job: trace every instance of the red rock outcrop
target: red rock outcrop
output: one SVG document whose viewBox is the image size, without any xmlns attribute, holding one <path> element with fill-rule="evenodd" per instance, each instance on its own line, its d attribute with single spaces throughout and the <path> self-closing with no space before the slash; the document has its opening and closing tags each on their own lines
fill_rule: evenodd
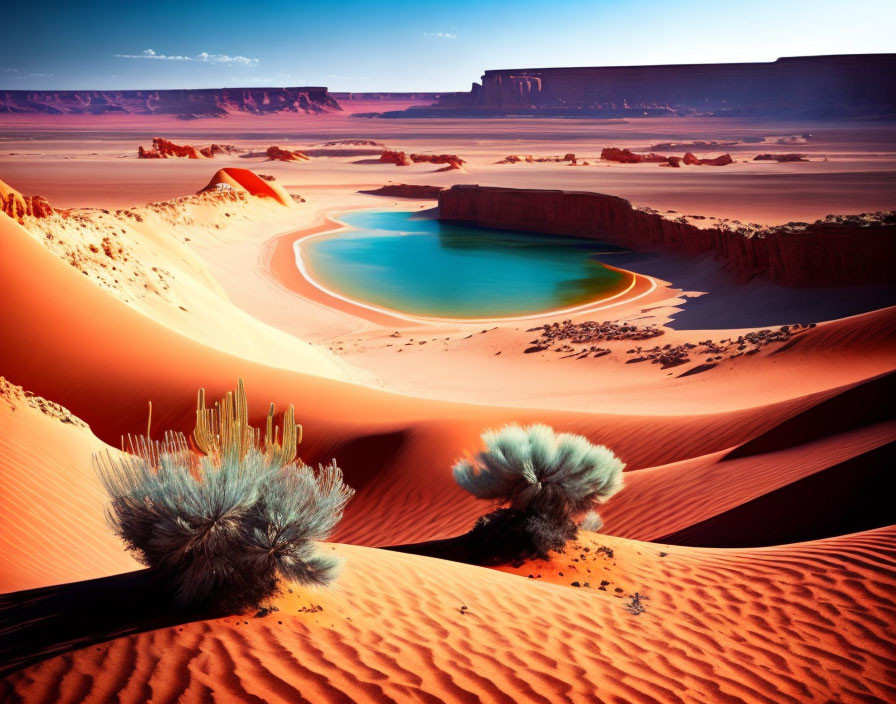
<svg viewBox="0 0 896 704">
<path fill-rule="evenodd" d="M 380 156 L 380 162 L 391 163 L 397 166 L 408 166 L 412 163 L 404 151 L 398 151 L 384 150 Z"/>
<path fill-rule="evenodd" d="M 752 232 L 734 231 L 723 226 L 699 228 L 682 220 L 669 220 L 657 214 L 634 209 L 628 201 L 614 196 L 596 193 L 465 186 L 455 186 L 439 194 L 439 218 L 445 220 L 471 223 L 479 226 L 532 231 L 592 238 L 640 250 L 666 249 L 686 254 L 713 253 L 723 266 L 741 279 L 764 277 L 783 285 L 807 286 L 854 285 L 891 281 L 896 265 L 896 213 L 880 213 L 862 216 L 830 217 L 811 224 L 799 223 Z"/>
<path fill-rule="evenodd" d="M 639 163 L 643 160 L 640 155 L 634 153 L 627 149 L 611 148 L 604 148 L 601 153 L 601 159 L 621 163 Z"/>
<path fill-rule="evenodd" d="M 55 210 L 43 196 L 24 196 L 0 180 L 0 209 L 6 215 L 20 222 L 25 217 L 45 218 L 53 214 Z"/>
<path fill-rule="evenodd" d="M 675 167 L 679 167 L 683 158 L 672 156 L 665 156 L 651 152 L 647 154 L 640 154 L 632 152 L 628 149 L 610 148 L 604 148 L 601 153 L 601 159 L 621 163 L 650 163 L 667 164 Z M 687 154 L 685 158 L 685 163 L 688 163 L 686 159 Z"/>
<path fill-rule="evenodd" d="M 213 143 L 207 147 L 201 148 L 198 153 L 208 158 L 214 158 L 217 154 L 229 155 L 245 151 L 244 150 L 235 146 L 225 144 L 221 145 Z"/>
<path fill-rule="evenodd" d="M 438 155 L 416 154 L 410 154 L 411 161 L 415 163 L 423 163 L 444 164 L 450 169 L 460 169 L 466 162 L 456 155 L 450 155 L 444 154 Z"/>
<path fill-rule="evenodd" d="M 804 154 L 791 153 L 785 154 L 775 154 L 768 153 L 764 154 L 760 154 L 754 157 L 753 161 L 765 161 L 788 162 L 805 162 L 809 161 Z"/>
<path fill-rule="evenodd" d="M 172 157 L 180 158 L 199 159 L 205 157 L 196 148 L 190 145 L 178 145 L 170 141 L 160 137 L 155 137 L 152 141 L 152 149 L 146 150 L 142 146 L 138 147 L 138 158 L 147 159 L 167 158 Z"/>
<path fill-rule="evenodd" d="M 440 186 L 425 185 L 419 184 L 387 184 L 375 190 L 361 191 L 365 194 L 418 199 L 434 200 L 438 198 L 439 194 L 444 188 Z"/>
<path fill-rule="evenodd" d="M 268 159 L 268 160 L 279 161 L 300 161 L 309 160 L 309 158 L 306 154 L 299 150 L 291 150 L 283 149 L 277 146 L 270 146 L 265 153 Z"/>
<path fill-rule="evenodd" d="M 528 163 L 561 162 L 569 162 L 573 165 L 577 164 L 577 159 L 574 153 L 568 153 L 561 157 L 534 157 L 531 155 L 509 155 L 495 164 L 514 164 L 523 162 Z"/>
<path fill-rule="evenodd" d="M 697 157 L 691 152 L 687 152 L 684 156 L 683 161 L 685 165 L 697 165 L 724 166 L 734 163 L 730 155 L 727 153 L 718 157 L 701 159 Z"/>
</svg>

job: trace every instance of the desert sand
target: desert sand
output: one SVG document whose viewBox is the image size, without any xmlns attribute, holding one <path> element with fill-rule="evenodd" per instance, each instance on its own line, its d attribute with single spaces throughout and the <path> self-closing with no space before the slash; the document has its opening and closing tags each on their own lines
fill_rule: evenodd
<svg viewBox="0 0 896 704">
<path fill-rule="evenodd" d="M 736 119 L 550 120 L 375 120 L 338 116 L 197 120 L 0 116 L 0 172 L 5 198 L 41 194 L 57 211 L 46 217 L 0 215 L 3 344 L 0 348 L 0 610 L 1 694 L 13 701 L 274 701 L 881 702 L 894 700 L 894 517 L 883 496 L 896 433 L 891 407 L 896 356 L 896 297 L 890 286 L 803 290 L 733 279 L 712 260 L 639 252 L 617 261 L 636 278 L 623 296 L 569 313 L 496 321 L 428 320 L 376 311 L 317 289 L 295 265 L 302 238 L 340 229 L 339 214 L 362 208 L 432 213 L 436 201 L 365 195 L 389 182 L 449 186 L 457 183 L 599 191 L 659 210 L 768 224 L 894 208 L 896 141 L 888 125 L 868 123 L 759 123 Z M 152 599 L 132 609 L 143 573 L 103 522 L 103 490 L 90 462 L 93 451 L 120 448 L 123 434 L 144 432 L 151 401 L 153 433 L 193 428 L 196 388 L 218 396 L 244 378 L 253 420 L 293 402 L 305 435 L 299 454 L 310 464 L 336 457 L 356 495 L 327 547 L 346 559 L 345 570 L 331 589 L 296 588 L 273 601 L 279 612 L 218 618 L 155 612 Z M 627 487 L 602 509 L 603 533 L 587 533 L 550 560 L 491 570 L 382 548 L 453 538 L 467 531 L 485 508 L 453 483 L 452 460 L 477 448 L 481 431 L 513 421 L 545 423 L 610 446 L 627 465 Z M 456 154 L 466 161 L 463 172 L 423 163 L 400 168 L 365 155 L 320 156 L 296 163 L 218 154 L 214 159 L 136 159 L 138 145 L 157 135 L 188 145 L 233 144 L 255 153 L 272 145 L 311 152 L 334 140 L 370 139 L 409 153 Z M 601 357 L 530 349 L 540 326 L 569 319 L 659 326 L 664 334 L 652 340 L 599 342 L 611 352 Z M 732 154 L 732 165 L 672 168 L 600 161 L 602 147 L 643 150 L 660 143 L 766 138 L 697 155 Z M 793 322 L 816 324 L 748 355 L 715 354 L 706 346 Z M 658 344 L 698 346 L 685 364 L 663 368 L 629 350 Z M 561 157 L 572 151 L 587 167 L 555 161 L 497 164 L 509 154 Z M 757 154 L 799 150 L 809 162 L 752 161 Z"/>
</svg>

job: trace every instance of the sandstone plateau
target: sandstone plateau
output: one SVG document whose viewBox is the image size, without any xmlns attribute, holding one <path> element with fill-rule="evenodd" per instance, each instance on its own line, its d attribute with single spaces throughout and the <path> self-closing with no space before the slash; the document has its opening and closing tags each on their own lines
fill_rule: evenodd
<svg viewBox="0 0 896 704">
<path fill-rule="evenodd" d="M 739 63 L 551 68 L 524 68 L 487 70 L 468 94 L 443 94 L 435 105 L 382 114 L 386 117 L 486 117 L 527 114 L 558 117 L 572 116 L 621 117 L 706 115 L 721 116 L 756 116 L 795 119 L 829 119 L 837 117 L 894 117 L 896 111 L 896 54 L 858 54 L 782 58 L 770 63 Z"/>
<path fill-rule="evenodd" d="M 10 90 L 0 91 L 0 113 L 38 114 L 139 115 L 172 115 L 185 119 L 204 117 L 222 117 L 239 113 L 256 114 L 287 113 L 321 114 L 341 111 L 339 104 L 323 87 L 297 87 L 293 88 L 228 88 L 206 89 L 94 91 L 46 91 Z"/>
<path fill-rule="evenodd" d="M 470 223 L 480 226 L 590 237 L 634 249 L 666 249 L 687 254 L 711 253 L 739 278 L 764 277 L 781 284 L 796 286 L 858 285 L 890 281 L 896 266 L 896 214 L 880 213 L 851 217 L 829 218 L 812 223 L 799 223 L 754 231 L 733 231 L 726 226 L 699 228 L 685 221 L 667 219 L 656 213 L 637 210 L 622 198 L 596 193 L 457 185 L 439 193 L 439 217 L 444 220 Z"/>
</svg>

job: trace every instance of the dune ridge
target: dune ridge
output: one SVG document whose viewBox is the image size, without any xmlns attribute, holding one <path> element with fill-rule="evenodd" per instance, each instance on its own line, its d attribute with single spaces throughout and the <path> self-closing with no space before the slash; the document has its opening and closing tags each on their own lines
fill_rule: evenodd
<svg viewBox="0 0 896 704">
<path fill-rule="evenodd" d="M 280 610 L 264 618 L 234 617 L 189 623 L 127 636 L 34 664 L 3 679 L 6 695 L 25 702 L 152 701 L 397 701 L 413 698 L 457 702 L 715 701 L 802 702 L 813 698 L 884 703 L 896 692 L 887 674 L 895 666 L 885 624 L 894 617 L 890 574 L 896 566 L 893 527 L 822 541 L 775 548 L 730 551 L 660 546 L 601 536 L 584 536 L 579 545 L 610 548 L 612 559 L 600 554 L 592 564 L 614 584 L 624 584 L 623 594 L 547 583 L 546 570 L 563 571 L 563 555 L 546 565 L 529 564 L 520 570 L 542 574 L 540 581 L 434 559 L 349 546 L 332 546 L 347 562 L 338 587 L 328 591 L 297 590 L 275 601 Z M 636 614 L 631 607 L 636 593 L 644 610 Z"/>
</svg>

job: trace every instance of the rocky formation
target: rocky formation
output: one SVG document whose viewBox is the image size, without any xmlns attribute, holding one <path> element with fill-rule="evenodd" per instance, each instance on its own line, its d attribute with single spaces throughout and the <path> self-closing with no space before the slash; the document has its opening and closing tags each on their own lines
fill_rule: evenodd
<svg viewBox="0 0 896 704">
<path fill-rule="evenodd" d="M 6 215 L 21 223 L 25 217 L 45 218 L 53 214 L 55 210 L 43 196 L 25 196 L 0 180 L 0 209 Z"/>
<path fill-rule="evenodd" d="M 628 149 L 610 148 L 604 148 L 601 153 L 601 159 L 604 160 L 622 163 L 669 163 L 670 157 L 663 156 L 652 152 L 647 154 L 637 154 L 632 152 Z"/>
<path fill-rule="evenodd" d="M 398 151 L 384 150 L 380 156 L 380 162 L 391 163 L 397 166 L 408 166 L 412 163 L 424 163 L 445 164 L 445 170 L 459 169 L 464 165 L 465 161 L 456 155 L 450 155 L 444 154 L 440 155 L 412 154 L 409 157 L 404 151 Z"/>
<path fill-rule="evenodd" d="M 690 152 L 686 152 L 683 158 L 683 163 L 686 165 L 698 165 L 721 166 L 732 164 L 733 160 L 729 154 L 725 154 L 718 157 L 700 159 Z"/>
<path fill-rule="evenodd" d="M 292 88 L 228 88 L 132 91 L 0 91 L 0 113 L 41 114 L 65 114 L 172 115 L 185 119 L 208 117 L 224 117 L 231 114 L 247 113 L 256 114 L 289 113 L 321 114 L 341 111 L 339 104 L 327 91 L 326 87 L 296 87 Z"/>
<path fill-rule="evenodd" d="M 301 151 L 297 150 L 291 150 L 283 149 L 277 146 L 270 146 L 265 153 L 268 159 L 272 161 L 302 161 L 309 160 L 309 157 Z"/>
<path fill-rule="evenodd" d="M 439 194 L 439 217 L 444 220 L 470 223 L 480 226 L 588 237 L 639 250 L 665 249 L 685 254 L 711 253 L 730 271 L 742 280 L 762 276 L 783 285 L 806 286 L 855 285 L 891 281 L 896 265 L 896 213 L 879 213 L 854 216 L 831 216 L 813 223 L 795 223 L 767 229 L 733 228 L 721 221 L 711 227 L 699 228 L 682 219 L 670 220 L 657 213 L 637 210 L 622 198 L 598 193 L 463 186 L 455 186 Z"/>
<path fill-rule="evenodd" d="M 514 164 L 523 162 L 528 163 L 533 163 L 556 162 L 561 163 L 566 161 L 576 165 L 577 161 L 575 154 L 571 153 L 567 153 L 562 157 L 535 157 L 531 155 L 509 155 L 500 161 L 496 162 L 498 164 Z"/>
<path fill-rule="evenodd" d="M 559 116 L 629 117 L 668 115 L 754 116 L 802 119 L 831 119 L 847 117 L 896 117 L 896 54 L 860 54 L 850 55 L 782 58 L 770 63 L 746 63 L 563 68 L 526 68 L 485 71 L 480 84 L 474 83 L 469 94 L 443 94 L 435 106 L 410 108 L 401 112 L 383 113 L 383 117 L 495 116 L 529 114 Z"/>
<path fill-rule="evenodd" d="M 391 163 L 397 166 L 408 166 L 412 163 L 404 151 L 398 151 L 384 150 L 380 156 L 380 161 L 386 163 Z"/>
<path fill-rule="evenodd" d="M 425 163 L 442 164 L 446 166 L 446 170 L 457 169 L 461 169 L 465 161 L 456 155 L 451 155 L 443 154 L 439 155 L 417 154 L 410 154 L 411 161 L 415 163 Z"/>
<path fill-rule="evenodd" d="M 147 150 L 142 146 L 138 146 L 138 158 L 145 159 L 180 158 L 198 159 L 207 157 L 208 155 L 200 152 L 198 149 L 190 145 L 178 145 L 173 142 L 160 137 L 155 137 L 152 141 L 152 148 Z"/>
<path fill-rule="evenodd" d="M 439 194 L 444 188 L 440 186 L 436 186 L 416 184 L 387 184 L 378 189 L 361 191 L 363 193 L 373 195 L 430 200 L 436 200 Z"/>
<path fill-rule="evenodd" d="M 710 159 L 699 159 L 693 154 L 689 152 L 682 157 L 674 156 L 665 156 L 651 152 L 647 154 L 634 153 L 628 149 L 612 148 L 604 148 L 601 153 L 601 159 L 625 164 L 642 163 L 657 163 L 663 166 L 681 167 L 682 162 L 686 165 L 703 165 L 722 166 L 734 163 L 729 154 Z"/>
<path fill-rule="evenodd" d="M 142 146 L 138 146 L 138 158 L 145 159 L 156 159 L 173 157 L 194 159 L 205 158 L 213 158 L 217 155 L 229 155 L 246 151 L 233 145 L 221 144 L 212 144 L 206 147 L 199 148 L 189 145 L 180 145 L 160 137 L 155 137 L 152 141 L 152 149 L 146 149 Z"/>
<path fill-rule="evenodd" d="M 757 354 L 765 345 L 790 343 L 796 335 L 815 327 L 814 323 L 783 325 L 776 330 L 768 329 L 748 332 L 736 338 L 732 337 L 716 341 L 708 339 L 692 343 L 656 345 L 649 349 L 639 345 L 626 350 L 626 364 L 648 362 L 660 365 L 663 370 L 691 362 L 691 356 L 704 355 L 701 366 L 687 373 L 698 373 L 714 366 L 725 358 L 732 359 L 745 355 Z M 661 336 L 666 332 L 655 324 L 641 326 L 631 323 L 585 321 L 577 323 L 570 320 L 529 328 L 527 332 L 539 332 L 540 336 L 530 342 L 530 346 L 523 351 L 529 353 L 552 351 L 563 355 L 561 359 L 573 358 L 577 359 L 598 358 L 612 353 L 611 349 L 595 346 L 594 342 L 609 341 L 641 341 Z"/>
<path fill-rule="evenodd" d="M 233 145 L 222 144 L 222 145 L 212 143 L 210 146 L 199 149 L 199 153 L 206 158 L 214 158 L 217 154 L 230 155 L 246 151 Z"/>
<path fill-rule="evenodd" d="M 754 157 L 753 161 L 763 161 L 790 162 L 805 162 L 809 161 L 804 154 L 791 153 L 785 154 L 775 154 L 768 153 L 764 154 L 760 154 Z"/>
</svg>

